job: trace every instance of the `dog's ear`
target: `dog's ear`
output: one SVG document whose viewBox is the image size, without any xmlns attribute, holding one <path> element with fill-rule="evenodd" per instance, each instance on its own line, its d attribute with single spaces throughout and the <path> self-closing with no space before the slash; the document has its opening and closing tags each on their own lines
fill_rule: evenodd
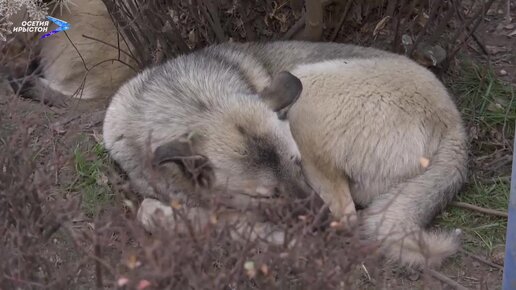
<svg viewBox="0 0 516 290">
<path fill-rule="evenodd" d="M 213 168 L 210 163 L 208 158 L 200 154 L 198 147 L 204 138 L 199 135 L 191 133 L 182 136 L 172 141 L 163 144 L 155 149 L 152 159 L 152 166 L 159 166 L 171 162 L 177 165 L 187 179 L 190 179 L 194 185 L 198 185 L 205 188 L 210 188 L 214 184 L 215 176 Z"/>
<path fill-rule="evenodd" d="M 152 162 L 152 166 L 158 166 L 166 163 L 171 162 L 178 164 L 182 163 L 183 159 L 186 157 L 190 157 L 195 155 L 199 155 L 199 152 L 196 152 L 200 142 L 202 141 L 202 137 L 196 134 L 190 133 L 185 134 L 178 138 L 169 142 L 163 144 L 156 148 L 153 155 Z"/>
<path fill-rule="evenodd" d="M 295 76 L 289 72 L 285 71 L 282 71 L 275 76 L 272 80 L 271 84 L 262 91 L 260 95 L 261 97 L 268 105 L 273 111 L 278 112 L 285 108 L 292 106 L 299 97 L 302 91 L 302 84 L 300 80 Z"/>
</svg>

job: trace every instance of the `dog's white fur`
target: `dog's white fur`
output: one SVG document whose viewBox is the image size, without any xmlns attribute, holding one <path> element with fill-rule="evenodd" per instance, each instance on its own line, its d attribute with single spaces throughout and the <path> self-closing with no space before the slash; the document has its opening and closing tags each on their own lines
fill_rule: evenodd
<svg viewBox="0 0 516 290">
<path fill-rule="evenodd" d="M 466 137 L 460 115 L 445 88 L 431 72 L 403 56 L 391 56 L 378 58 L 337 60 L 299 66 L 291 72 L 303 82 L 303 93 L 287 114 L 293 135 L 300 149 L 304 168 L 308 178 L 331 208 L 333 215 L 340 216 L 354 212 L 353 201 L 366 208 L 362 228 L 367 237 L 382 242 L 383 253 L 389 258 L 410 266 L 437 265 L 445 258 L 456 251 L 459 244 L 457 232 L 429 232 L 423 229 L 444 206 L 451 200 L 466 178 L 466 164 L 467 158 Z M 431 161 L 426 169 L 421 159 Z"/>
</svg>

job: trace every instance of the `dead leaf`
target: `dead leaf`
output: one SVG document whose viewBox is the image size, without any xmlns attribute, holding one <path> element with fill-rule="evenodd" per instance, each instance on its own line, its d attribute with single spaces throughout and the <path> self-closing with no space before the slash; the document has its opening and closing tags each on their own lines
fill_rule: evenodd
<svg viewBox="0 0 516 290">
<path fill-rule="evenodd" d="M 135 207 L 132 201 L 128 200 L 129 199 L 124 199 L 123 204 L 127 207 L 133 210 L 135 209 Z"/>
<path fill-rule="evenodd" d="M 422 27 L 424 27 L 428 21 L 429 19 L 429 15 L 423 12 L 423 14 L 418 16 L 417 21 L 418 24 Z"/>
<path fill-rule="evenodd" d="M 507 35 L 507 36 L 511 37 L 516 35 L 516 30 L 513 31 Z"/>
<path fill-rule="evenodd" d="M 103 144 L 103 135 L 96 130 L 94 128 L 92 135 L 95 141 L 99 144 Z"/>
<path fill-rule="evenodd" d="M 384 29 L 387 23 L 390 19 L 391 17 L 389 16 L 387 16 L 385 17 L 377 23 L 373 32 L 373 36 L 375 36 L 377 35 L 379 31 Z"/>
<path fill-rule="evenodd" d="M 429 166 L 430 160 L 424 157 L 421 157 L 419 161 L 420 161 L 420 163 L 423 168 L 427 168 Z"/>
<path fill-rule="evenodd" d="M 126 266 L 130 269 L 135 269 L 135 268 L 140 266 L 141 264 L 141 262 L 136 259 L 138 258 L 134 255 L 129 256 L 129 257 L 126 262 Z"/>
<path fill-rule="evenodd" d="M 194 45 L 197 44 L 198 40 L 197 34 L 195 30 L 196 29 L 193 29 L 189 32 L 188 37 L 189 41 Z"/>
</svg>

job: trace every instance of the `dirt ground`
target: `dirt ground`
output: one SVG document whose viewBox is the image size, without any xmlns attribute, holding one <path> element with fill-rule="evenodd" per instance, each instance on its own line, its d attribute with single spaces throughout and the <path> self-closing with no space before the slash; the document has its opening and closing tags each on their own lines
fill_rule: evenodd
<svg viewBox="0 0 516 290">
<path fill-rule="evenodd" d="M 37 159 L 50 154 L 56 149 L 66 151 L 66 156 L 80 148 L 91 148 L 101 141 L 102 131 L 102 119 L 107 103 L 102 101 L 72 101 L 66 109 L 51 108 L 31 101 L 13 97 L 4 80 L 0 80 L 0 115 L 21 115 L 31 119 L 38 125 L 30 128 L 32 141 L 42 148 Z M 490 67 L 500 79 L 516 88 L 516 16 L 516 5 L 512 5 L 513 21 L 505 24 L 505 13 L 495 8 L 486 18 L 477 31 L 477 37 L 485 46 L 489 54 L 485 55 L 482 50 L 474 41 L 470 41 L 467 49 L 461 56 L 470 59 L 479 64 Z M 487 250 L 481 247 L 468 248 L 447 261 L 440 271 L 449 278 L 470 289 L 500 289 L 502 276 L 500 256 L 503 251 L 503 238 Z M 424 275 L 417 273 L 409 273 L 388 265 L 383 270 L 386 274 L 383 281 L 370 281 L 366 270 L 360 271 L 362 289 L 420 289 L 425 281 Z M 508 135 L 503 137 L 502 144 L 498 155 L 482 150 L 472 152 L 472 170 L 487 170 L 493 176 L 510 176 L 510 162 L 505 161 L 513 149 L 511 145 L 513 136 Z M 77 174 L 77 156 L 61 168 L 56 168 L 55 194 L 84 194 L 84 192 L 71 192 L 62 185 L 73 184 Z M 70 252 L 70 241 L 57 235 L 53 240 L 54 246 L 49 252 L 49 257 L 58 265 L 65 265 L 67 260 L 77 259 L 83 254 Z M 0 140 L 5 140 L 8 135 L 18 128 L 16 123 L 0 123 Z M 448 283 L 443 283 L 432 276 L 426 285 L 427 289 L 455 289 Z M 86 214 L 74 225 L 87 228 L 92 219 Z M 500 140 L 495 131 L 493 136 L 479 136 L 486 142 Z M 451 73 L 444 81 L 452 86 L 458 73 Z M 498 159 L 498 167 L 487 168 L 485 164 Z M 84 210 L 94 214 L 96 205 L 94 204 Z M 475 124 L 466 121 L 471 132 L 475 131 Z M 106 176 L 102 174 L 96 177 L 102 181 Z M 477 239 L 470 235 L 466 239 Z M 88 155 L 85 159 L 95 158 Z M 59 146 L 55 146 L 55 142 L 59 142 Z M 438 225 L 446 227 L 445 223 Z M 456 96 L 460 101 L 461 95 Z M 457 65 L 462 65 L 460 60 Z M 93 276 L 93 272 L 87 275 Z"/>
</svg>

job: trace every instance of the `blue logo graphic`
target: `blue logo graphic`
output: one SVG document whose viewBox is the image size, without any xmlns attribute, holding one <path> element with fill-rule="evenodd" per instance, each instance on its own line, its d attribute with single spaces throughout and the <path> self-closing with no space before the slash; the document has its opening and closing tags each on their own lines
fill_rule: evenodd
<svg viewBox="0 0 516 290">
<path fill-rule="evenodd" d="M 70 29 L 70 24 L 65 21 L 49 16 L 47 16 L 48 19 L 60 27 L 42 36 L 40 39 L 42 39 L 57 33 L 63 31 Z"/>
</svg>

